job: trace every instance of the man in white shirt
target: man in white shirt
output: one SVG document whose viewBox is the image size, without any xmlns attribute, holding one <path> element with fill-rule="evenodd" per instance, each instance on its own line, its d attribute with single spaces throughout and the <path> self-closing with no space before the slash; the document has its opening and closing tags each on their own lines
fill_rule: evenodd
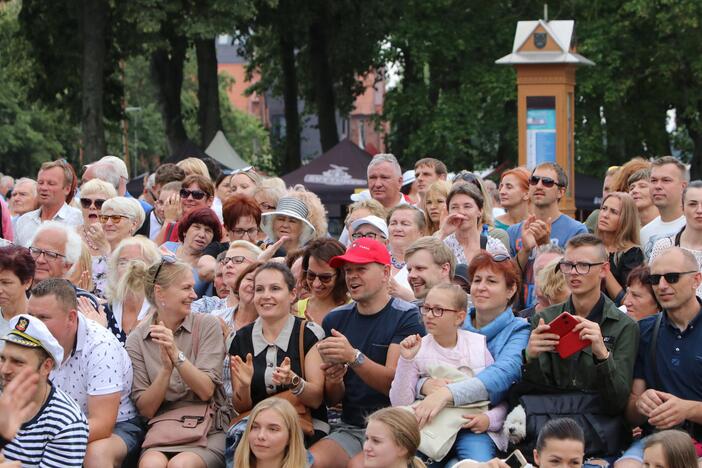
<svg viewBox="0 0 702 468">
<path fill-rule="evenodd" d="M 37 182 L 39 209 L 24 214 L 16 221 L 15 243 L 26 247 L 38 227 L 45 221 L 53 220 L 71 226 L 77 226 L 83 223 L 82 213 L 79 209 L 71 207 L 66 203 L 66 199 L 71 191 L 74 176 L 69 164 L 63 160 L 59 160 L 43 163 L 38 173 Z"/>
<path fill-rule="evenodd" d="M 401 191 L 403 179 L 402 174 L 402 170 L 395 156 L 391 154 L 378 154 L 372 159 L 367 168 L 367 174 L 368 186 L 371 197 L 379 202 L 388 210 L 400 204 L 407 203 Z"/>
<path fill-rule="evenodd" d="M 54 384 L 72 397 L 88 418 L 89 433 L 88 446 L 84 463 L 84 467 L 120 467 L 126 457 L 138 455 L 143 440 L 144 430 L 130 396 L 133 376 L 131 362 L 125 350 L 114 335 L 104 327 L 77 312 L 77 299 L 73 286 L 64 279 L 50 279 L 41 282 L 34 287 L 27 308 L 29 314 L 41 320 L 63 348 L 64 358 L 60 366 L 51 373 L 51 379 Z"/>
<path fill-rule="evenodd" d="M 671 156 L 665 156 L 656 159 L 652 162 L 650 182 L 650 190 L 654 205 L 658 208 L 660 215 L 641 229 L 641 242 L 647 257 L 657 239 L 674 235 L 686 224 L 682 206 L 682 194 L 689 180 L 689 175 L 685 166 L 680 160 Z"/>
</svg>

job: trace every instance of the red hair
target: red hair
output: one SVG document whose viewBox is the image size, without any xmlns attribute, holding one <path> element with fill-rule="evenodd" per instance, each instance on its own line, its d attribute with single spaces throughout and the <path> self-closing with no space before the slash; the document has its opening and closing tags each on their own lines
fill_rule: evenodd
<svg viewBox="0 0 702 468">
<path fill-rule="evenodd" d="M 519 182 L 519 184 L 524 191 L 529 191 L 529 185 L 530 173 L 525 167 L 520 166 L 503 172 L 500 178 L 500 183 L 506 176 L 510 175 L 514 176 Z"/>
<path fill-rule="evenodd" d="M 223 223 L 226 228 L 230 230 L 234 229 L 240 218 L 249 216 L 253 218 L 257 226 L 260 226 L 261 220 L 261 211 L 259 206 L 253 198 L 248 196 L 239 194 L 240 195 L 234 195 L 228 198 L 222 207 Z"/>
<path fill-rule="evenodd" d="M 508 305 L 512 304 L 517 297 L 520 286 L 520 274 L 515 263 L 510 259 L 497 262 L 490 253 L 484 250 L 480 250 L 480 252 L 473 258 L 468 267 L 468 276 L 469 282 L 472 282 L 473 277 L 477 270 L 482 269 L 490 269 L 495 273 L 500 274 L 504 277 L 507 288 L 516 286 L 516 290 Z"/>
<path fill-rule="evenodd" d="M 183 242 L 187 232 L 192 225 L 197 223 L 211 228 L 213 233 L 213 237 L 212 241 L 217 242 L 221 241 L 221 225 L 217 216 L 214 211 L 209 208 L 201 208 L 191 212 L 182 219 L 178 224 L 178 237 L 181 242 Z"/>
</svg>

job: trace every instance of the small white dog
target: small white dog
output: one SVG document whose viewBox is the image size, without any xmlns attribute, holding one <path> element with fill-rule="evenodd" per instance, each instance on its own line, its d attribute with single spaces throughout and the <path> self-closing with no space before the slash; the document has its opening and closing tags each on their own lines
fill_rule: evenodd
<svg viewBox="0 0 702 468">
<path fill-rule="evenodd" d="M 503 425 L 503 435 L 508 438 L 510 443 L 515 445 L 517 444 L 526 438 L 526 414 L 522 406 L 518 404 L 507 416 Z"/>
</svg>

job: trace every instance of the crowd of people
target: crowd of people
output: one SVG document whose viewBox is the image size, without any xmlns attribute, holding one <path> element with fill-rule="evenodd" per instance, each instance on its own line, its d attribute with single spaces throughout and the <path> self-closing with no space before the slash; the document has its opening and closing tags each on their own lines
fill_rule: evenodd
<svg viewBox="0 0 702 468">
<path fill-rule="evenodd" d="M 0 447 L 0 467 L 284 467 L 288 468 L 586 466 L 693 468 L 702 456 L 702 302 L 702 181 L 690 181 L 686 166 L 673 156 L 633 160 L 605 171 L 601 206 L 582 223 L 560 210 L 570 181 L 561 166 L 552 162 L 502 171 L 497 183 L 465 170 L 450 174 L 442 161 L 425 157 L 404 173 L 393 154 L 378 154 L 367 166 L 368 189 L 351 197 L 340 235 L 332 235 L 325 205 L 315 193 L 247 168 L 227 173 L 196 157 L 161 165 L 147 178 L 141 195 L 127 191 L 128 171 L 123 161 L 110 155 L 79 169 L 62 160 L 43 162 L 35 179 L 0 176 Z"/>
</svg>

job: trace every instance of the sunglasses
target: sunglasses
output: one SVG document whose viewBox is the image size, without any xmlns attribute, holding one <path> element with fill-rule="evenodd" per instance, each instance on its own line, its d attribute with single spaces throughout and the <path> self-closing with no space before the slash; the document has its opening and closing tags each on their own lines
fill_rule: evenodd
<svg viewBox="0 0 702 468">
<path fill-rule="evenodd" d="M 336 276 L 336 274 L 326 273 L 328 274 L 319 274 L 309 270 L 306 273 L 306 278 L 309 283 L 314 283 L 315 279 L 319 279 L 322 284 L 329 284 Z"/>
<path fill-rule="evenodd" d="M 231 176 L 243 173 L 251 172 L 255 169 L 254 168 L 253 166 L 248 166 L 243 168 L 234 170 L 230 173 Z"/>
<path fill-rule="evenodd" d="M 105 224 L 109 221 L 113 221 L 111 222 L 116 225 L 120 224 L 122 219 L 132 219 L 128 216 L 120 215 L 99 215 L 98 218 L 100 222 L 100 223 Z"/>
<path fill-rule="evenodd" d="M 494 262 L 500 263 L 506 261 L 511 260 L 511 258 L 509 255 L 501 254 L 490 254 Z"/>
<path fill-rule="evenodd" d="M 553 187 L 555 185 L 562 187 L 563 185 L 558 183 L 557 181 L 549 177 L 544 177 L 536 176 L 532 175 L 529 180 L 530 185 L 537 186 L 540 180 L 544 187 L 549 188 Z"/>
<path fill-rule="evenodd" d="M 91 206 L 95 206 L 97 209 L 101 209 L 103 205 L 106 200 L 104 199 L 97 199 L 93 200 L 88 198 L 80 198 L 80 203 L 82 207 L 82 208 L 87 209 L 91 207 Z"/>
<path fill-rule="evenodd" d="M 164 263 L 173 264 L 175 264 L 177 260 L 175 256 L 169 255 L 163 255 L 155 274 L 153 278 L 153 283 L 155 284 L 162 267 L 163 267 Z"/>
<path fill-rule="evenodd" d="M 463 170 L 456 174 L 452 182 L 455 183 L 459 181 L 462 181 L 467 183 L 471 183 L 479 189 L 481 189 L 480 181 L 476 175 L 466 170 Z"/>
<path fill-rule="evenodd" d="M 681 275 L 688 274 L 692 274 L 697 273 L 696 269 L 695 271 L 677 272 L 672 272 L 661 274 L 650 274 L 648 278 L 647 283 L 651 285 L 659 285 L 661 278 L 665 278 L 666 282 L 670 284 L 678 283 L 680 279 Z"/>
<path fill-rule="evenodd" d="M 195 190 L 181 189 L 180 192 L 180 197 L 185 199 L 191 196 L 195 200 L 201 200 L 207 195 L 206 192 L 199 190 Z"/>
</svg>

